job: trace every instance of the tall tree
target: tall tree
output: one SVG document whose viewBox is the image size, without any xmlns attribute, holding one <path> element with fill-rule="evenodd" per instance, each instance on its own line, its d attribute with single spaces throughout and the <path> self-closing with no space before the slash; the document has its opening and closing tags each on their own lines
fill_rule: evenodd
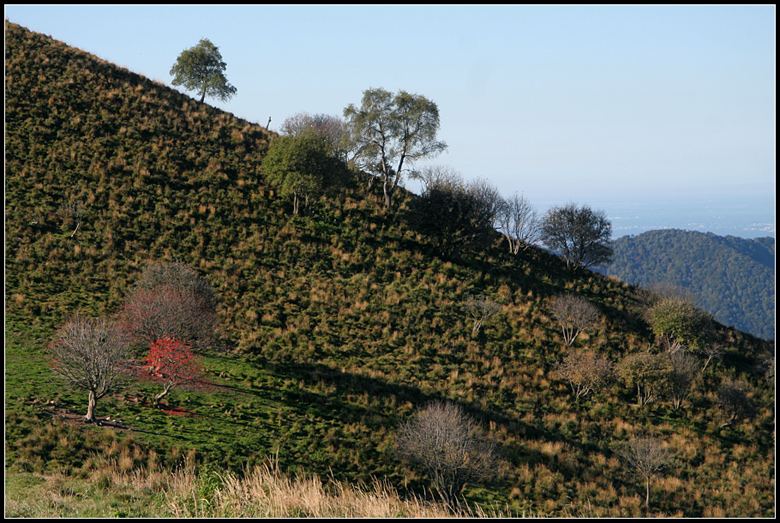
<svg viewBox="0 0 780 523">
<path fill-rule="evenodd" d="M 201 94 L 200 102 L 202 103 L 207 95 L 226 102 L 238 91 L 235 87 L 229 84 L 224 74 L 226 63 L 222 61 L 222 57 L 217 47 L 209 39 L 202 38 L 197 46 L 183 50 L 172 67 L 169 74 L 173 76 L 172 86 L 182 86 L 188 90 L 197 92 Z"/>
<path fill-rule="evenodd" d="M 603 211 L 594 211 L 588 206 L 579 207 L 572 203 L 565 206 L 551 208 L 546 214 L 542 221 L 541 230 L 541 239 L 548 248 L 562 256 L 569 267 L 580 267 L 584 268 L 609 262 L 614 254 L 610 245 L 612 229 L 611 223 Z"/>
<path fill-rule="evenodd" d="M 346 138 L 347 148 L 351 151 L 356 167 L 380 177 L 383 183 L 385 205 L 388 209 L 392 207 L 392 197 L 405 171 L 417 160 L 432 157 L 446 149 L 446 144 L 436 139 L 440 124 L 438 106 L 424 96 L 407 93 L 402 90 L 395 95 L 381 88 L 365 90 L 360 107 L 350 104 L 344 111 L 347 131 Z"/>
<path fill-rule="evenodd" d="M 49 348 L 52 359 L 52 370 L 67 379 L 74 388 L 89 392 L 85 422 L 95 422 L 95 408 L 98 400 L 113 390 L 125 367 L 128 350 L 127 338 L 124 329 L 114 322 L 103 318 L 90 318 L 77 316 L 56 331 Z"/>
</svg>

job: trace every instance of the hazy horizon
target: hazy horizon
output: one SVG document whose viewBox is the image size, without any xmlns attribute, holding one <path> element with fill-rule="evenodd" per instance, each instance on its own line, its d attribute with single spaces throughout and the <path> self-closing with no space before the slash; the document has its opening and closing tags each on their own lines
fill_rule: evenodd
<svg viewBox="0 0 780 523">
<path fill-rule="evenodd" d="M 660 228 L 679 228 L 747 237 L 774 235 L 776 114 L 775 6 L 771 5 L 201 5 L 5 5 L 6 19 L 170 86 L 170 69 L 179 53 L 207 37 L 219 48 L 227 67 L 226 77 L 239 91 L 230 101 L 207 100 L 208 104 L 255 123 L 278 131 L 285 119 L 301 112 L 341 116 L 346 105 L 360 102 L 363 90 L 380 87 L 423 95 L 437 104 L 442 121 L 438 137 L 450 147 L 428 163 L 452 167 L 467 180 L 488 179 L 505 197 L 519 191 L 540 211 L 571 202 L 603 209 L 613 222 L 614 237 Z M 394 28 L 383 37 L 377 28 L 381 26 Z"/>
</svg>

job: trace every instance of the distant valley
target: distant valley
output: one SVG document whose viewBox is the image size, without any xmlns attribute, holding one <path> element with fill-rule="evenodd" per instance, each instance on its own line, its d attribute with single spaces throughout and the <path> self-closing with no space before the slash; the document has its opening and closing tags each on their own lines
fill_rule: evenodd
<svg viewBox="0 0 780 523">
<path fill-rule="evenodd" d="M 712 314 L 718 321 L 765 339 L 774 339 L 775 287 L 774 273 L 775 251 L 775 239 L 768 237 L 749 239 L 683 230 L 672 229 L 650 231 L 634 236 L 623 236 L 614 241 L 614 262 L 598 271 L 611 276 L 616 276 L 625 282 L 647 287 L 657 284 L 672 284 L 688 290 L 696 297 L 699 306 Z"/>
</svg>

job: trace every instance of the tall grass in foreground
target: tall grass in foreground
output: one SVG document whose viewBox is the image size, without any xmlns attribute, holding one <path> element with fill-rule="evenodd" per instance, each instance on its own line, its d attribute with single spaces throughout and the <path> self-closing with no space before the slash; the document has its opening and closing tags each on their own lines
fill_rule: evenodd
<svg viewBox="0 0 780 523">
<path fill-rule="evenodd" d="M 403 500 L 389 483 L 377 480 L 370 488 L 351 486 L 332 480 L 325 482 L 315 475 L 288 477 L 271 464 L 257 466 L 241 478 L 233 474 L 204 471 L 197 473 L 194 467 L 186 467 L 173 472 L 142 469 L 129 469 L 114 460 L 91 473 L 89 478 L 79 479 L 58 473 L 35 477 L 36 488 L 24 488 L 24 495 L 15 495 L 6 490 L 5 517 L 117 517 L 236 518 L 263 517 L 268 518 L 307 517 L 384 518 L 494 517 L 509 516 L 496 512 L 487 513 L 480 509 L 454 514 L 443 505 L 416 498 Z"/>
</svg>

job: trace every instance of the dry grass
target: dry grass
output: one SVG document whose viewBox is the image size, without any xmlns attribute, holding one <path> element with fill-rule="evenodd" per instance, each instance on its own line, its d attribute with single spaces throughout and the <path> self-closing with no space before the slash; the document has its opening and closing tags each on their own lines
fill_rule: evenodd
<svg viewBox="0 0 780 523">
<path fill-rule="evenodd" d="M 6 491 L 5 504 L 5 517 L 111 517 L 120 516 L 198 518 L 278 518 L 299 517 L 322 518 L 399 518 L 498 517 L 510 515 L 476 509 L 457 515 L 441 504 L 427 501 L 414 497 L 404 500 L 387 481 L 377 480 L 369 487 L 348 485 L 334 480 L 323 481 L 317 475 L 288 477 L 271 464 L 258 466 L 239 477 L 231 473 L 197 473 L 194 467 L 186 466 L 175 472 L 166 472 L 152 468 L 128 469 L 119 458 L 93 471 L 88 478 L 82 480 L 56 473 L 38 477 L 39 485 L 34 489 L 15 494 Z"/>
</svg>

